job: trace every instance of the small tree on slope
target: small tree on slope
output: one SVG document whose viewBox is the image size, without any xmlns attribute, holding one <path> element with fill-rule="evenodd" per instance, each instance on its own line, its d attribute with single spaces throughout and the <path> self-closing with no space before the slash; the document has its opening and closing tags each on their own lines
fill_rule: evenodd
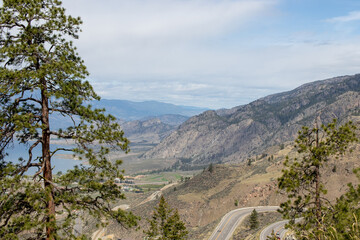
<svg viewBox="0 0 360 240">
<path fill-rule="evenodd" d="M 250 217 L 249 221 L 250 225 L 250 228 L 253 229 L 257 229 L 259 226 L 258 214 L 256 210 L 254 209 L 251 214 Z"/>
<path fill-rule="evenodd" d="M 150 226 L 148 230 L 144 232 L 149 239 L 170 240 L 182 240 L 187 238 L 188 232 L 186 229 L 185 224 L 181 220 L 177 210 L 173 211 L 168 205 L 163 196 L 161 196 L 159 204 L 154 211 L 151 219 L 148 219 Z"/>
</svg>

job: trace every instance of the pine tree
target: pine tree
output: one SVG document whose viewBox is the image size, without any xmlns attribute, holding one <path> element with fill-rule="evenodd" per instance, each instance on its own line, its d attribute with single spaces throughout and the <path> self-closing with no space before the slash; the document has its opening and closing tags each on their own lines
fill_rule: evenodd
<svg viewBox="0 0 360 240">
<path fill-rule="evenodd" d="M 144 232 L 149 239 L 168 240 L 180 240 L 187 239 L 188 231 L 186 230 L 185 223 L 181 221 L 179 214 L 177 209 L 173 214 L 174 210 L 169 207 L 168 204 L 163 196 L 161 196 L 158 206 L 156 206 L 151 219 L 147 219 L 150 225 L 149 229 Z"/>
<path fill-rule="evenodd" d="M 288 157 L 284 164 L 286 168 L 283 170 L 283 174 L 278 180 L 279 189 L 287 193 L 289 200 L 281 204 L 281 211 L 284 217 L 290 219 L 290 227 L 294 229 L 299 236 L 305 236 L 314 239 L 321 239 L 322 232 L 326 232 L 328 227 L 324 220 L 327 215 L 331 215 L 332 207 L 326 199 L 326 190 L 323 183 L 322 173 L 326 167 L 330 157 L 333 156 L 337 157 L 346 152 L 350 143 L 357 141 L 354 131 L 357 128 L 350 122 L 338 127 L 335 120 L 329 124 L 313 128 L 303 127 L 295 141 L 297 150 L 300 155 L 300 159 L 296 158 L 291 161 Z M 295 219 L 301 217 L 304 219 L 295 225 Z"/>
<path fill-rule="evenodd" d="M 254 209 L 250 215 L 249 223 L 250 225 L 250 229 L 257 229 L 259 226 L 258 214 L 256 210 Z"/>
<path fill-rule="evenodd" d="M 74 239 L 73 229 L 74 221 L 86 213 L 98 218 L 112 218 L 125 225 L 132 226 L 136 224 L 136 217 L 122 210 L 112 211 L 110 207 L 111 202 L 125 197 L 119 188 L 112 179 L 123 176 L 119 169 L 120 159 L 111 164 L 107 156 L 111 147 L 128 152 L 128 142 L 114 117 L 104 114 L 104 110 L 94 109 L 85 103 L 100 99 L 93 90 L 89 82 L 84 80 L 89 74 L 70 39 L 77 39 L 82 19 L 68 16 L 58 0 L 3 0 L 0 9 L 0 183 L 0 239 L 17 239 L 21 236 L 30 239 Z M 56 178 L 52 178 L 54 165 L 51 157 L 59 151 L 69 151 L 87 160 L 89 166 L 79 166 Z M 19 144 L 29 153 L 21 157 L 18 162 L 10 162 L 7 158 L 7 151 L 14 144 Z M 64 148 L 50 149 L 50 145 L 53 138 L 69 140 L 74 144 Z M 60 129 L 52 124 L 51 118 L 70 119 L 73 123 L 69 128 Z M 63 212 L 65 217 L 60 223 L 55 216 Z M 36 155 L 36 148 L 41 148 L 41 153 Z M 78 185 L 72 185 L 76 181 Z"/>
<path fill-rule="evenodd" d="M 212 163 L 211 162 L 208 168 L 208 171 L 211 173 L 213 173 L 214 169 L 214 167 Z"/>
</svg>

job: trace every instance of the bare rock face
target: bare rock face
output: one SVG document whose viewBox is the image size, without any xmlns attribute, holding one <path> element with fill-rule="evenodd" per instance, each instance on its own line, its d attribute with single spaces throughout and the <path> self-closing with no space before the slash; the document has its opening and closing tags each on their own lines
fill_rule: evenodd
<svg viewBox="0 0 360 240">
<path fill-rule="evenodd" d="M 360 114 L 360 75 L 333 78 L 307 84 L 288 92 L 268 96 L 255 101 L 249 104 L 233 108 L 229 110 L 207 111 L 191 118 L 184 123 L 175 131 L 164 139 L 154 148 L 145 154 L 144 158 L 173 158 L 178 159 L 182 158 L 191 159 L 191 164 L 196 165 L 208 164 L 212 162 L 240 162 L 245 160 L 248 156 L 261 153 L 266 148 L 288 141 L 292 142 L 303 125 L 313 126 L 316 120 L 318 124 L 327 123 L 336 117 L 340 123 Z"/>
</svg>

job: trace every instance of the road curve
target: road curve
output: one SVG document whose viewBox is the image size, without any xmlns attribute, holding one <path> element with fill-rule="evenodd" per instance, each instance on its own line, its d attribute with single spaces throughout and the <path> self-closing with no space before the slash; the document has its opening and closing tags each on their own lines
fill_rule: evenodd
<svg viewBox="0 0 360 240">
<path fill-rule="evenodd" d="M 274 234 L 279 233 L 280 237 L 280 239 L 284 239 L 285 237 L 285 235 L 288 231 L 288 229 L 285 229 L 285 225 L 290 221 L 288 220 L 281 220 L 283 221 L 276 222 L 268 226 L 264 229 L 262 231 L 260 234 L 260 240 L 266 240 L 268 235 L 269 236 L 270 236 L 272 232 L 272 230 L 274 230 Z M 295 222 L 298 223 L 303 218 L 297 218 L 299 219 L 295 219 Z"/>
<path fill-rule="evenodd" d="M 260 234 L 260 240 L 266 240 L 268 236 L 270 236 L 273 230 L 274 230 L 275 235 L 277 233 L 279 233 L 280 237 L 280 239 L 284 239 L 286 231 L 284 227 L 288 222 L 290 220 L 284 220 L 282 221 L 276 222 L 266 227 Z"/>
<path fill-rule="evenodd" d="M 251 213 L 255 208 L 257 212 L 271 212 L 276 211 L 280 208 L 277 206 L 259 206 L 257 207 L 251 207 L 236 209 L 231 211 L 224 216 L 210 237 L 209 240 L 228 240 L 233 234 L 233 233 L 237 227 L 244 219 L 247 215 L 251 214 Z"/>
</svg>

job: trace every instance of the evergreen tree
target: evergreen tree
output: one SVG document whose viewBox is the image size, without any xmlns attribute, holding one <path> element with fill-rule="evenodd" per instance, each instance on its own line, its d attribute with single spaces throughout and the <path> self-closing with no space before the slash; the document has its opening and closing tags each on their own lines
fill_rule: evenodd
<svg viewBox="0 0 360 240">
<path fill-rule="evenodd" d="M 168 205 L 168 204 L 163 196 L 161 196 L 158 207 L 156 207 L 151 219 L 148 219 L 150 226 L 148 230 L 144 232 L 149 239 L 170 240 L 179 240 L 186 239 L 188 234 L 184 222 L 182 222 L 179 215 L 178 210 L 173 211 Z"/>
<path fill-rule="evenodd" d="M 100 99 L 85 78 L 89 74 L 70 39 L 77 39 L 80 29 L 81 19 L 68 16 L 58 0 L 3 0 L 0 9 L 0 177 L 0 239 L 17 239 L 21 236 L 28 239 L 74 239 L 73 228 L 75 219 L 79 219 L 86 212 L 97 218 L 112 218 L 123 224 L 131 226 L 136 224 L 136 217 L 122 210 L 112 211 L 110 205 L 114 200 L 125 198 L 113 179 L 122 177 L 122 171 L 119 170 L 120 160 L 111 163 L 107 156 L 111 147 L 128 152 L 128 142 L 114 117 L 104 114 L 104 110 L 93 109 L 87 102 Z M 88 160 L 88 166 L 79 166 L 56 178 L 52 178 L 54 165 L 52 158 L 57 151 L 68 151 Z M 18 144 L 27 149 L 27 155 L 20 158 L 18 162 L 10 162 L 7 158 L 7 150 L 13 144 Z M 53 138 L 69 140 L 73 145 L 64 148 L 50 149 L 50 144 Z M 60 129 L 52 124 L 51 118 L 68 119 L 73 123 L 69 128 Z M 65 212 L 63 220 L 57 221 L 56 214 Z M 35 149 L 41 149 L 41 153 L 37 155 Z M 72 185 L 76 181 L 78 185 Z"/>
<path fill-rule="evenodd" d="M 315 239 L 322 239 L 320 235 L 328 230 L 327 222 L 324 221 L 325 217 L 330 214 L 333 209 L 329 202 L 325 199 L 326 190 L 323 183 L 322 174 L 330 157 L 339 155 L 345 153 L 348 148 L 350 143 L 357 141 L 354 131 L 357 128 L 350 122 L 338 127 L 336 125 L 336 119 L 326 126 L 322 125 L 320 128 L 316 127 L 310 129 L 304 126 L 295 142 L 300 158 L 295 158 L 291 163 L 288 157 L 284 164 L 286 168 L 283 170 L 283 174 L 278 180 L 279 189 L 285 191 L 288 196 L 288 201 L 281 204 L 281 211 L 285 218 L 290 219 L 290 227 L 293 228 L 300 237 Z M 304 219 L 295 225 L 295 219 L 301 217 Z"/>
<path fill-rule="evenodd" d="M 250 229 L 257 229 L 259 226 L 258 214 L 256 210 L 254 209 L 251 214 L 250 216 L 249 223 L 250 225 Z"/>
<path fill-rule="evenodd" d="M 213 173 L 214 169 L 214 167 L 212 163 L 211 162 L 208 168 L 208 171 L 211 173 Z"/>
</svg>

